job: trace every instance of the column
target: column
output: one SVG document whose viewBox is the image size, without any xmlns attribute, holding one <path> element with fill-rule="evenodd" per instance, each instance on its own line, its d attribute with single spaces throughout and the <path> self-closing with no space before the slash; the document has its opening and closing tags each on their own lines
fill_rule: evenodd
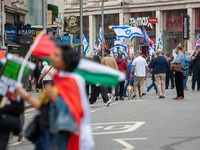
<svg viewBox="0 0 200 150">
<path fill-rule="evenodd" d="M 189 27 L 190 31 L 189 35 L 190 37 L 188 41 L 187 39 L 187 50 L 189 51 L 194 50 L 196 41 L 197 36 L 196 38 L 195 35 L 195 9 L 191 8 L 188 8 L 187 13 L 188 14 L 190 18 L 189 19 L 190 26 Z"/>
<path fill-rule="evenodd" d="M 156 24 L 156 42 L 155 40 L 157 46 L 158 44 L 159 37 L 160 31 L 161 28 L 162 34 L 163 36 L 164 25 L 164 21 L 163 17 L 164 19 L 163 12 L 164 11 L 159 11 L 161 10 L 157 11 L 156 12 L 156 17 L 158 21 Z"/>
<path fill-rule="evenodd" d="M 94 43 L 96 39 L 96 19 L 94 15 L 89 15 L 89 46 L 90 54 L 94 54 L 93 47 L 94 47 Z"/>
</svg>

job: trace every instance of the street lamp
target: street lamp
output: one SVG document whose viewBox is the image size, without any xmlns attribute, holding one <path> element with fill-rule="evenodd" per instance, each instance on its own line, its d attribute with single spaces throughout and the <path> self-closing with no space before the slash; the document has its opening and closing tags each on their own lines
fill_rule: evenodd
<svg viewBox="0 0 200 150">
<path fill-rule="evenodd" d="M 102 56 L 103 58 L 105 53 L 104 48 L 104 0 L 102 0 Z"/>
</svg>

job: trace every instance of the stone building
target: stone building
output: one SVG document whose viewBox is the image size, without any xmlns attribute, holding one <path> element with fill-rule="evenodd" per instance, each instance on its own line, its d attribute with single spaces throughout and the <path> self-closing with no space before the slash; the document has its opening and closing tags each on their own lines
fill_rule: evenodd
<svg viewBox="0 0 200 150">
<path fill-rule="evenodd" d="M 160 29 L 162 31 L 164 48 L 164 52 L 171 52 L 180 43 L 185 46 L 188 50 L 193 50 L 195 46 L 195 42 L 197 38 L 200 34 L 200 0 L 125 0 L 124 10 L 125 8 L 124 17 L 124 25 L 135 26 L 141 27 L 143 25 L 152 40 L 156 43 L 158 43 Z M 84 35 L 89 39 L 90 47 L 90 52 L 93 52 L 93 47 L 95 40 L 98 41 L 99 28 L 101 23 L 101 0 L 83 0 L 84 31 Z M 116 36 L 112 29 L 109 28 L 110 25 L 123 25 L 123 5 L 121 5 L 122 0 L 106 0 L 104 3 L 105 25 L 105 29 L 106 43 L 108 48 L 112 47 Z M 69 16 L 73 15 L 79 18 L 80 14 L 79 4 L 79 0 L 65 0 L 64 16 L 66 20 Z M 190 36 L 189 40 L 184 41 L 182 38 L 183 17 L 183 16 L 189 15 L 189 20 L 190 24 L 189 29 L 190 30 L 189 35 Z M 137 38 L 137 48 L 145 52 L 147 47 L 143 45 L 143 42 L 141 38 Z M 157 23 L 153 24 L 154 23 L 149 24 L 148 18 L 157 18 Z M 79 37 L 79 33 L 73 35 L 74 41 L 78 41 Z M 126 44 L 130 44 L 130 40 L 125 40 Z"/>
</svg>

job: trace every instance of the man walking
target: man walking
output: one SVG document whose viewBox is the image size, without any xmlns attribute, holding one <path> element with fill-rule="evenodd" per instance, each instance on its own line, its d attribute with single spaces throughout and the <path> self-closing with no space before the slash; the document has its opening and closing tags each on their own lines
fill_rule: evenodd
<svg viewBox="0 0 200 150">
<path fill-rule="evenodd" d="M 122 55 L 120 52 L 118 55 L 118 58 L 116 59 L 119 71 L 123 72 L 127 72 L 126 73 L 129 77 L 129 70 L 126 62 L 123 58 L 122 60 Z M 123 95 L 124 89 L 124 85 L 125 81 L 121 81 L 119 84 L 119 86 L 116 90 L 116 95 L 119 96 L 120 96 L 120 100 L 124 100 Z"/>
<path fill-rule="evenodd" d="M 132 73 L 135 68 L 134 79 L 134 86 L 133 84 L 134 90 L 134 94 L 133 98 L 137 97 L 136 96 L 136 92 L 138 84 L 140 85 L 140 93 L 139 97 L 142 98 L 143 89 L 144 83 L 145 78 L 147 69 L 148 68 L 147 65 L 146 60 L 140 55 L 142 54 L 141 51 L 136 51 L 136 59 L 134 59 L 133 64 L 133 68 L 132 66 L 130 77 L 131 75 L 130 79 L 132 77 Z"/>
<path fill-rule="evenodd" d="M 166 75 L 166 71 L 168 67 L 168 63 L 166 58 L 162 55 L 162 50 L 158 49 L 156 53 L 157 53 L 157 56 L 149 67 L 149 68 L 153 68 L 154 69 L 155 83 L 158 91 L 159 97 L 160 98 L 165 98 L 165 87 Z"/>
</svg>

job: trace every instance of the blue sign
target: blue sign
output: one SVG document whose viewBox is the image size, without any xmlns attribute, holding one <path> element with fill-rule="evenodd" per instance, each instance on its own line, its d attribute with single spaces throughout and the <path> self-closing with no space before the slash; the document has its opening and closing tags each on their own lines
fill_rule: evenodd
<svg viewBox="0 0 200 150">
<path fill-rule="evenodd" d="M 7 27 L 5 28 L 5 32 L 7 35 L 7 39 L 12 41 L 16 41 L 17 39 L 17 28 L 13 27 L 9 26 L 11 27 Z"/>
<path fill-rule="evenodd" d="M 70 36 L 62 36 L 61 44 L 62 43 L 66 43 L 70 44 Z"/>
</svg>

